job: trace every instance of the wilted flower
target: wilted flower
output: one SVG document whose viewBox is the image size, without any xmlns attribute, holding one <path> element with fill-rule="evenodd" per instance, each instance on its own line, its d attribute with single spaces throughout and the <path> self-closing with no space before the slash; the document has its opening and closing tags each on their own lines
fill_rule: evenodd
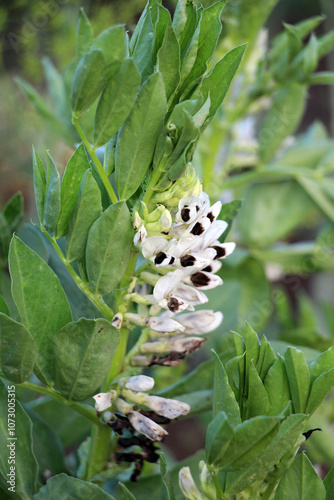
<svg viewBox="0 0 334 500">
<path fill-rule="evenodd" d="M 153 441 L 161 441 L 169 433 L 159 425 L 137 411 L 132 411 L 127 414 L 129 420 L 132 425 L 139 433 L 144 435 L 148 438 Z"/>
</svg>

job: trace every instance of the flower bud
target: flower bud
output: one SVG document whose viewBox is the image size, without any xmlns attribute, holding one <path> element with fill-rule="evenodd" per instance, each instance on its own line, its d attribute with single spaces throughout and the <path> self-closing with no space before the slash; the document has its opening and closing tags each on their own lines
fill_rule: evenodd
<svg viewBox="0 0 334 500">
<path fill-rule="evenodd" d="M 125 387 L 131 390 L 136 392 L 143 391 L 143 392 L 151 390 L 153 387 L 155 382 L 153 378 L 148 376 L 143 375 L 139 375 L 137 376 L 133 376 L 129 378 L 125 385 Z"/>
<path fill-rule="evenodd" d="M 216 496 L 216 489 L 212 479 L 212 477 L 207 467 L 206 463 L 202 460 L 199 464 L 200 472 L 200 482 L 202 491 L 210 498 L 215 498 Z"/>
<path fill-rule="evenodd" d="M 143 221 L 140 216 L 138 212 L 135 210 L 133 214 L 133 226 L 136 231 L 138 230 L 143 223 Z"/>
<path fill-rule="evenodd" d="M 179 473 L 179 482 L 180 488 L 184 496 L 189 500 L 200 500 L 203 498 L 194 481 L 191 474 L 189 467 L 182 467 Z"/>
<path fill-rule="evenodd" d="M 155 396 L 147 396 L 144 404 L 152 410 L 159 415 L 163 416 L 171 420 L 179 417 L 180 416 L 184 416 L 188 414 L 190 410 L 190 406 L 187 404 L 180 401 L 161 397 Z"/>
<path fill-rule="evenodd" d="M 201 338 L 197 337 L 186 337 L 181 335 L 177 335 L 166 339 L 161 339 L 143 343 L 140 347 L 141 353 L 150 354 L 163 354 L 171 352 L 186 353 L 192 352 L 200 347 L 204 343 L 206 339 Z"/>
<path fill-rule="evenodd" d="M 169 433 L 159 425 L 154 422 L 147 417 L 136 411 L 133 411 L 127 414 L 130 422 L 135 429 L 141 434 L 142 434 L 148 438 L 153 441 L 161 441 Z"/>
<path fill-rule="evenodd" d="M 106 393 L 102 393 L 96 394 L 93 398 L 95 401 L 95 409 L 100 412 L 104 411 L 105 410 L 110 407 L 111 407 L 113 401 L 117 396 L 117 392 L 112 390 Z"/>
<path fill-rule="evenodd" d="M 134 237 L 134 245 L 137 246 L 142 246 L 145 242 L 147 239 L 147 233 L 146 228 L 142 225 L 136 233 Z"/>
<path fill-rule="evenodd" d="M 113 318 L 111 324 L 118 330 L 120 330 L 122 326 L 123 318 L 123 314 L 119 313 L 117 313 Z"/>
</svg>

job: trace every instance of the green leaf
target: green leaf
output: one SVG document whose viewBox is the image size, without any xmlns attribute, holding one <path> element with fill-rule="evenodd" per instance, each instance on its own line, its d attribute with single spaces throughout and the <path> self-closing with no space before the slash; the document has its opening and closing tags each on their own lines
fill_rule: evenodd
<svg viewBox="0 0 334 500">
<path fill-rule="evenodd" d="M 121 279 L 125 271 L 129 257 L 132 241 L 133 233 L 130 214 L 125 202 L 118 202 L 107 209 L 95 222 L 89 231 L 86 249 L 86 260 L 87 272 L 90 284 L 98 295 L 104 295 L 114 289 Z"/>
<path fill-rule="evenodd" d="M 73 114 L 78 116 L 90 107 L 99 95 L 108 81 L 109 73 L 109 69 L 103 54 L 102 50 L 92 50 L 83 56 L 83 57 L 79 62 L 74 74 L 72 82 L 71 97 L 71 103 Z"/>
<path fill-rule="evenodd" d="M 0 381 L 0 448 L 2 452 L 0 456 L 0 486 L 7 492 L 10 485 L 6 482 L 10 471 L 10 466 L 14 467 L 15 476 L 14 490 L 17 495 L 13 497 L 23 500 L 30 500 L 37 490 L 37 476 L 38 466 L 32 448 L 32 427 L 30 419 L 24 411 L 20 403 L 15 397 L 15 385 L 8 386 L 8 394 L 6 388 L 2 381 Z M 15 428 L 13 437 L 17 438 L 11 440 L 8 431 L 9 418 L 15 421 Z M 15 406 L 14 416 L 9 416 L 9 402 Z M 14 462 L 9 463 L 10 457 L 10 449 L 14 452 L 15 458 Z M 11 445 L 11 448 L 7 446 Z"/>
<path fill-rule="evenodd" d="M 118 332 L 107 320 L 103 319 L 91 320 L 82 318 L 77 322 L 70 323 L 61 329 L 55 336 L 53 340 L 55 353 L 54 374 L 56 384 L 61 393 L 70 400 L 82 401 L 92 395 L 99 387 L 103 381 L 107 373 L 119 341 L 119 336 Z"/>
<path fill-rule="evenodd" d="M 299 437 L 305 427 L 306 415 L 300 414 L 289 415 L 282 423 L 276 435 L 273 439 L 269 447 L 256 461 L 245 468 L 228 474 L 225 492 L 230 495 L 235 494 L 245 489 L 259 479 L 264 477 L 268 471 L 272 469 L 292 447 Z"/>
<path fill-rule="evenodd" d="M 295 459 L 292 464 L 285 471 L 279 483 L 275 496 L 275 500 L 299 500 L 325 500 L 326 496 L 325 488 L 321 480 L 310 461 L 304 453 L 300 453 Z"/>
<path fill-rule="evenodd" d="M 41 482 L 45 481 L 45 477 L 49 472 L 53 475 L 59 474 L 66 471 L 65 458 L 64 450 L 60 439 L 55 431 L 37 412 L 28 409 L 28 415 L 32 422 L 33 451 L 39 466 L 39 475 Z"/>
<path fill-rule="evenodd" d="M 334 83 L 334 72 L 327 71 L 329 72 L 323 71 L 325 72 L 318 72 L 313 74 L 308 77 L 307 82 L 310 85 L 333 85 Z"/>
<path fill-rule="evenodd" d="M 334 467 L 331 467 L 333 468 L 329 471 L 324 480 L 323 483 L 326 489 L 326 500 L 331 500 L 332 497 L 333 499 L 334 493 Z"/>
<path fill-rule="evenodd" d="M 57 224 L 56 237 L 57 239 L 63 237 L 66 233 L 70 217 L 72 213 L 77 200 L 80 186 L 83 176 L 90 166 L 84 146 L 81 143 L 68 162 L 61 183 L 61 209 L 59 219 Z"/>
<path fill-rule="evenodd" d="M 258 415 L 270 415 L 270 402 L 268 394 L 262 382 L 256 369 L 253 361 L 251 361 L 249 365 L 248 378 L 248 399 L 247 404 L 248 416 L 249 418 L 254 417 Z"/>
<path fill-rule="evenodd" d="M 116 147 L 117 135 L 116 135 L 110 139 L 106 145 L 104 168 L 108 176 L 112 174 L 115 169 L 115 151 Z"/>
<path fill-rule="evenodd" d="M 285 363 L 287 375 L 291 392 L 295 413 L 304 413 L 305 411 L 310 391 L 310 375 L 309 370 L 304 358 L 303 352 L 297 349 L 289 347 L 284 354 Z"/>
<path fill-rule="evenodd" d="M 160 467 L 161 479 L 162 485 L 161 500 L 175 500 L 175 497 L 173 483 L 167 468 L 167 464 L 163 453 L 160 453 Z"/>
<path fill-rule="evenodd" d="M 46 183 L 46 176 L 44 167 L 42 162 L 39 157 L 34 148 L 33 149 L 33 172 L 34 188 L 36 204 L 37 211 L 38 215 L 41 225 L 43 224 L 44 218 L 45 197 Z"/>
<path fill-rule="evenodd" d="M 245 421 L 238 425 L 234 429 L 235 433 L 226 452 L 220 461 L 219 465 L 226 471 L 231 471 L 239 469 L 252 462 L 258 459 L 269 446 L 278 430 L 279 418 L 264 416 L 258 416 Z"/>
<path fill-rule="evenodd" d="M 263 163 L 267 162 L 273 157 L 285 138 L 294 132 L 299 123 L 304 111 L 306 95 L 306 87 L 296 84 L 292 84 L 278 90 L 274 97 L 272 104 L 265 118 L 263 126 L 259 134 L 259 140 L 260 144 L 259 151 L 260 158 Z"/>
<path fill-rule="evenodd" d="M 153 56 L 154 46 L 154 27 L 152 23 L 152 19 L 150 14 L 150 10 L 145 8 L 145 10 L 142 15 L 143 21 L 142 23 L 138 23 L 137 28 L 139 28 L 138 37 L 136 28 L 130 43 L 130 53 L 134 60 L 142 76 L 142 81 L 143 83 L 154 70 Z"/>
<path fill-rule="evenodd" d="M 313 382 L 305 411 L 311 415 L 318 407 L 328 394 L 334 385 L 334 367 L 321 375 Z"/>
<path fill-rule="evenodd" d="M 0 313 L 0 362 L 2 370 L 8 379 L 16 383 L 21 383 L 30 378 L 37 358 L 37 347 L 32 337 L 25 326 L 15 321 L 5 314 Z"/>
<path fill-rule="evenodd" d="M 6 204 L 3 211 L 3 214 L 12 232 L 16 231 L 21 222 L 23 218 L 23 199 L 21 193 L 18 193 L 11 197 L 11 198 Z"/>
<path fill-rule="evenodd" d="M 215 371 L 213 415 L 217 415 L 221 411 L 225 412 L 230 424 L 234 427 L 241 422 L 239 407 L 234 395 L 233 391 L 229 383 L 225 369 L 217 354 L 213 351 L 215 358 Z"/>
<path fill-rule="evenodd" d="M 52 337 L 63 326 L 71 321 L 71 311 L 64 292 L 58 278 L 46 263 L 34 252 L 21 241 L 18 237 L 14 236 L 11 243 L 9 255 L 9 267 L 12 280 L 12 293 L 15 303 L 20 314 L 22 323 L 26 326 L 36 343 L 38 350 L 38 357 L 35 368 L 36 372 L 43 382 L 51 380 L 53 357 Z"/>
<path fill-rule="evenodd" d="M 157 69 L 161 74 L 163 79 L 166 92 L 167 101 L 175 91 L 180 79 L 180 48 L 174 31 L 171 25 L 169 23 L 166 28 L 164 39 L 157 56 Z"/>
<path fill-rule="evenodd" d="M 291 395 L 284 361 L 280 355 L 276 361 L 269 370 L 267 375 L 264 381 L 264 386 L 268 394 L 269 399 L 270 403 L 270 411 L 269 415 L 275 416 L 281 413 L 291 399 Z"/>
<path fill-rule="evenodd" d="M 257 334 L 254 330 L 250 325 L 249 323 L 246 323 L 246 332 L 245 336 L 246 350 L 246 366 L 247 368 L 252 360 L 255 366 L 257 362 L 259 355 L 259 340 Z"/>
<path fill-rule="evenodd" d="M 276 356 L 272 348 L 264 334 L 261 340 L 261 342 L 258 361 L 256 367 L 256 368 L 262 381 L 264 380 L 268 372 L 271 367 L 276 361 Z"/>
<path fill-rule="evenodd" d="M 89 51 L 94 39 L 93 29 L 85 13 L 83 8 L 80 8 L 79 19 L 77 25 L 77 37 L 76 46 L 75 57 L 76 63 L 80 59 Z"/>
<path fill-rule="evenodd" d="M 311 383 L 321 375 L 326 372 L 330 370 L 334 367 L 334 345 L 319 355 L 313 362 L 309 364 L 310 377 Z"/>
<path fill-rule="evenodd" d="M 330 197 L 326 192 L 324 185 L 319 180 L 309 178 L 305 176 L 298 176 L 297 179 L 299 183 L 305 191 L 316 204 L 325 215 L 334 223 L 334 202 L 333 197 Z M 324 182 L 326 183 L 326 179 Z"/>
<path fill-rule="evenodd" d="M 233 426 L 229 422 L 228 417 L 224 411 L 220 411 L 211 422 L 207 428 L 205 448 L 207 460 L 206 460 L 208 464 L 219 464 L 220 459 L 222 458 L 229 445 L 231 441 L 234 436 L 234 430 Z"/>
<path fill-rule="evenodd" d="M 213 118 L 224 99 L 235 74 L 237 71 L 246 48 L 246 44 L 243 44 L 234 48 L 230 51 L 213 67 L 209 73 L 203 80 L 200 87 L 200 91 L 206 98 L 209 94 L 211 102 L 209 115 L 208 116 L 208 120 Z"/>
<path fill-rule="evenodd" d="M 70 217 L 68 225 L 68 229 L 65 243 L 66 257 L 69 262 L 76 261 L 82 261 L 84 258 L 86 245 L 89 231 L 94 222 L 102 215 L 101 194 L 100 190 L 89 169 L 85 174 L 82 180 L 79 191 L 77 194 L 74 209 Z"/>
<path fill-rule="evenodd" d="M 135 496 L 133 495 L 123 483 L 120 482 L 118 483 L 120 488 L 123 493 L 123 495 L 125 498 L 125 500 L 136 500 Z"/>
<path fill-rule="evenodd" d="M 187 87 L 190 85 L 204 74 L 207 68 L 208 63 L 216 47 L 217 43 L 222 27 L 220 19 L 221 13 L 226 0 L 219 0 L 209 7 L 203 10 L 199 23 L 199 32 L 197 54 L 191 70 L 182 85 L 182 91 L 188 92 Z"/>
<path fill-rule="evenodd" d="M 10 317 L 10 312 L 7 304 L 4 298 L 0 295 L 0 313 L 2 313 L 9 317 Z"/>
<path fill-rule="evenodd" d="M 255 247 L 265 247 L 270 245 L 286 235 L 305 219 L 308 211 L 313 205 L 309 197 L 298 185 L 296 181 L 292 181 L 260 183 L 250 186 L 247 192 L 237 219 L 238 226 L 241 233 L 242 239 L 248 246 Z"/>
<path fill-rule="evenodd" d="M 234 200 L 232 201 L 227 203 L 223 203 L 221 211 L 218 218 L 221 220 L 223 220 L 228 223 L 228 227 L 220 238 L 220 242 L 224 242 L 231 228 L 232 224 L 232 223 L 238 212 L 240 208 L 242 203 L 241 200 Z"/>
<path fill-rule="evenodd" d="M 110 140 L 117 132 L 120 127 L 128 116 L 135 103 L 141 80 L 140 74 L 132 58 L 127 60 L 121 66 L 105 88 L 103 92 L 96 111 L 94 130 L 94 147 L 101 146 Z"/>
<path fill-rule="evenodd" d="M 175 12 L 173 18 L 173 27 L 176 35 L 179 42 L 182 56 L 184 56 L 184 53 L 190 43 L 196 27 L 197 20 L 196 5 L 188 0 L 179 0 L 176 6 Z"/>
<path fill-rule="evenodd" d="M 156 73 L 149 77 L 142 87 L 134 107 L 131 113 L 123 125 L 118 134 L 118 138 L 116 148 L 115 165 L 116 169 L 116 183 L 120 199 L 128 199 L 133 195 L 140 185 L 149 168 L 152 161 L 157 139 L 163 126 L 166 107 L 166 99 L 162 77 L 160 73 Z"/>
<path fill-rule="evenodd" d="M 101 488 L 93 483 L 72 477 L 63 473 L 48 479 L 47 483 L 45 484 L 33 498 L 33 500 L 59 500 L 60 498 L 63 500 L 86 500 L 90 499 L 99 500 L 115 500 L 114 498 Z"/>
<path fill-rule="evenodd" d="M 318 56 L 319 60 L 326 55 L 331 51 L 334 49 L 334 30 L 332 30 L 317 39 L 317 44 Z"/>
<path fill-rule="evenodd" d="M 60 179 L 58 171 L 51 157 L 48 152 L 47 174 L 46 179 L 46 190 L 45 199 L 44 216 L 43 225 L 48 232 L 52 233 L 55 231 L 59 216 L 60 212 Z"/>
<path fill-rule="evenodd" d="M 97 36 L 92 45 L 91 48 L 92 51 L 97 50 L 101 50 L 104 56 L 106 62 L 108 66 L 108 73 L 110 77 L 122 63 L 125 59 L 127 50 L 126 46 L 126 42 L 125 33 L 123 26 L 119 25 L 107 29 L 102 32 Z"/>
<path fill-rule="evenodd" d="M 11 236 L 11 231 L 9 226 L 2 212 L 0 210 L 0 257 L 3 259 L 4 263 L 2 263 L 1 267 L 3 267 L 7 260 L 8 252 Z"/>
</svg>

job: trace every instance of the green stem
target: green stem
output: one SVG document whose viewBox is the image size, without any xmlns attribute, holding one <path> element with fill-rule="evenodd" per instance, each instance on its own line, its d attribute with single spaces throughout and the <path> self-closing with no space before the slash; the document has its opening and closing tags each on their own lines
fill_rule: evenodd
<svg viewBox="0 0 334 500">
<path fill-rule="evenodd" d="M 160 163 L 155 169 L 152 173 L 152 177 L 151 178 L 143 199 L 143 202 L 148 206 L 149 202 L 150 202 L 154 192 L 156 186 L 161 176 L 161 175 L 164 171 L 165 164 L 167 160 L 166 158 L 165 160 Z"/>
<path fill-rule="evenodd" d="M 84 282 L 77 274 L 71 265 L 66 259 L 62 251 L 54 238 L 49 235 L 47 231 L 43 228 L 41 228 L 42 231 L 52 245 L 58 256 L 79 288 L 89 299 L 104 315 L 110 322 L 113 318 L 114 314 L 112 310 L 96 295 L 92 292 L 87 283 Z"/>
<path fill-rule="evenodd" d="M 58 392 L 54 389 L 41 386 L 27 381 L 16 385 L 33 391 L 38 393 L 47 395 L 67 406 L 70 407 L 85 417 L 97 426 L 102 427 L 106 427 L 100 420 L 97 416 L 95 410 L 77 402 L 69 401 L 65 398 Z M 5 374 L 1 373 L 0 376 L 6 378 Z"/>
<path fill-rule="evenodd" d="M 88 152 L 92 159 L 101 179 L 107 191 L 112 203 L 117 203 L 118 199 L 109 181 L 109 179 L 103 167 L 94 150 L 87 139 L 84 132 L 81 127 L 79 121 L 77 117 L 73 116 L 72 121 L 78 132 L 82 141 L 84 144 Z"/>
<path fill-rule="evenodd" d="M 88 480 L 100 472 L 104 469 L 107 462 L 109 452 L 110 444 L 110 438 L 111 430 L 109 426 L 104 425 L 99 427 L 94 426 L 92 429 L 91 438 L 89 446 L 89 457 L 92 457 L 92 459 L 87 461 L 87 467 L 85 473 L 85 479 Z"/>
<path fill-rule="evenodd" d="M 149 331 L 151 331 L 147 328 L 144 328 L 139 338 L 136 343 L 129 352 L 126 356 L 124 362 L 125 366 L 129 366 L 132 357 L 136 355 L 139 351 L 141 345 L 149 339 Z"/>
<path fill-rule="evenodd" d="M 221 500 L 225 498 L 225 496 L 220 484 L 218 476 L 218 471 L 214 469 L 208 469 L 210 470 L 213 481 L 216 491 L 216 498 L 217 500 Z"/>
</svg>

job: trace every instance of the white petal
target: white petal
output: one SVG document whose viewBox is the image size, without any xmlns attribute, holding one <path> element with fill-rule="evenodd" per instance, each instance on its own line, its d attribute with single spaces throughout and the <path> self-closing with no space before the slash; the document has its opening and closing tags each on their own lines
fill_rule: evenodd
<svg viewBox="0 0 334 500">
<path fill-rule="evenodd" d="M 160 301 L 171 294 L 175 288 L 181 281 L 183 277 L 183 272 L 180 270 L 176 270 L 171 272 L 164 276 L 159 279 L 154 288 L 153 292 L 155 300 L 160 303 Z"/>
<path fill-rule="evenodd" d="M 176 400 L 155 396 L 150 396 L 145 400 L 145 405 L 147 406 L 159 415 L 163 416 L 170 419 L 174 419 L 188 414 L 190 410 L 190 406 L 187 404 Z"/>
<path fill-rule="evenodd" d="M 134 411 L 127 414 L 128 418 L 132 425 L 139 433 L 144 435 L 153 441 L 161 441 L 169 433 L 159 425 L 154 422 L 147 417 L 143 415 L 136 411 Z"/>
<path fill-rule="evenodd" d="M 187 500 L 199 500 L 203 498 L 202 494 L 201 494 L 196 485 L 192 477 L 189 467 L 182 467 L 179 472 L 179 482 L 180 488 L 183 494 Z"/>
<path fill-rule="evenodd" d="M 210 219 L 216 220 L 221 210 L 222 204 L 220 201 L 218 201 L 213 205 L 212 205 L 208 211 L 207 210 L 206 216 L 210 215 L 209 219 L 212 220 Z"/>
<path fill-rule="evenodd" d="M 219 254 L 216 258 L 223 259 L 230 255 L 234 250 L 236 246 L 235 242 L 221 243 L 218 241 L 214 243 L 213 247 L 218 247 L 222 249 L 224 249 L 224 255 L 220 257 L 219 258 Z"/>
<path fill-rule="evenodd" d="M 137 232 L 134 237 L 134 245 L 136 246 L 140 246 L 144 244 L 146 242 L 147 238 L 147 232 L 145 227 L 143 226 L 141 226 Z"/>
<path fill-rule="evenodd" d="M 177 331 L 183 331 L 184 329 L 183 325 L 182 325 L 176 321 L 170 318 L 156 317 L 150 317 L 148 321 L 148 325 L 151 329 L 156 331 L 161 332 L 169 333 Z"/>
<path fill-rule="evenodd" d="M 142 252 L 144 257 L 148 259 L 149 258 L 165 250 L 168 246 L 168 241 L 164 238 L 161 236 L 153 236 L 148 238 L 142 246 Z"/>
<path fill-rule="evenodd" d="M 111 407 L 113 401 L 117 395 L 116 391 L 108 391 L 110 392 L 96 394 L 93 398 L 95 401 L 95 409 L 100 412 L 101 412 L 107 409 L 107 408 Z"/>
<path fill-rule="evenodd" d="M 155 382 L 153 378 L 148 376 L 142 375 L 137 375 L 139 376 L 134 376 L 130 377 L 125 385 L 125 387 L 131 390 L 136 392 L 143 391 L 147 391 L 151 390 L 154 386 Z"/>
<path fill-rule="evenodd" d="M 184 334 L 199 334 L 208 333 L 216 329 L 221 323 L 223 319 L 223 315 L 220 311 L 216 312 L 209 310 L 200 310 L 193 313 L 187 313 L 177 316 L 177 319 L 185 328 Z"/>
<path fill-rule="evenodd" d="M 219 220 L 217 220 L 213 223 L 212 223 L 208 230 L 207 230 L 203 236 L 204 241 L 203 245 L 203 249 L 213 244 L 224 232 L 228 226 L 228 225 L 225 221 Z"/>
<path fill-rule="evenodd" d="M 222 280 L 219 276 L 209 272 L 200 271 L 197 273 L 195 273 L 190 276 L 186 277 L 184 280 L 185 283 L 191 284 L 197 288 L 201 290 L 207 290 L 212 289 L 218 286 L 223 284 Z"/>
<path fill-rule="evenodd" d="M 204 293 L 191 286 L 181 283 L 176 287 L 175 292 L 175 296 L 179 296 L 180 298 L 193 305 L 197 305 L 205 303 L 209 300 L 208 299 Z"/>
</svg>

